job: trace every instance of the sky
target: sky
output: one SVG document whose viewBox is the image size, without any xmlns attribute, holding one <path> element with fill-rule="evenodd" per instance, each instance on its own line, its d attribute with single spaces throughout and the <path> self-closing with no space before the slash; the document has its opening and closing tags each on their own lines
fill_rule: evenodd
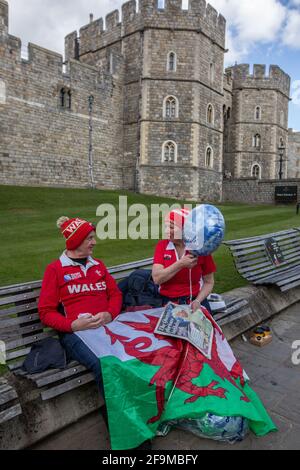
<svg viewBox="0 0 300 470">
<path fill-rule="evenodd" d="M 300 0 L 210 0 L 210 4 L 216 8 L 227 20 L 227 47 L 229 51 L 225 56 L 225 67 L 236 63 L 267 64 L 267 70 L 270 64 L 276 64 L 291 76 L 291 99 L 289 118 L 289 126 L 300 132 Z M 121 7 L 125 0 L 8 0 L 10 10 L 9 25 L 9 33 L 21 38 L 23 50 L 26 50 L 28 41 L 63 54 L 64 44 L 64 37 L 71 32 L 80 28 L 89 22 L 89 14 L 94 13 L 94 19 L 102 17 L 113 10 Z"/>
</svg>

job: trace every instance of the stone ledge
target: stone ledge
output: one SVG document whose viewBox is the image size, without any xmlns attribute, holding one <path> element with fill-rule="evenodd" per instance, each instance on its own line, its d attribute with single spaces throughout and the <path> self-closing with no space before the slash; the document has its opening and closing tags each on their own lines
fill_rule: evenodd
<svg viewBox="0 0 300 470">
<path fill-rule="evenodd" d="M 272 286 L 269 287 L 249 285 L 244 287 L 233 290 L 227 293 L 225 293 L 233 297 L 239 297 L 248 300 L 252 313 L 246 317 L 240 319 L 226 325 L 222 328 L 225 335 L 229 341 L 242 334 L 257 325 L 263 322 L 284 310 L 290 306 L 300 301 L 300 287 L 292 289 L 286 292 L 281 292 L 278 287 Z"/>
<path fill-rule="evenodd" d="M 0 425 L 0 450 L 19 450 L 27 448 L 47 437 L 67 427 L 100 408 L 103 403 L 97 388 L 96 384 L 88 384 L 50 400 L 46 401 L 42 401 L 38 390 L 30 381 L 20 378 L 10 373 L 5 377 L 11 385 L 12 384 L 18 392 L 19 398 L 22 408 L 22 414 L 15 418 Z"/>
</svg>

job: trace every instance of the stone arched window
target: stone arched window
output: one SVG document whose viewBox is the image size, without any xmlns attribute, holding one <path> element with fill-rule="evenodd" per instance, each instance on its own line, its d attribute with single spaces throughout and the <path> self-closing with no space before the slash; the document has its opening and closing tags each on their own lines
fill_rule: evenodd
<svg viewBox="0 0 300 470">
<path fill-rule="evenodd" d="M 214 63 L 210 63 L 209 70 L 209 79 L 211 83 L 214 82 L 215 78 L 215 65 Z"/>
<path fill-rule="evenodd" d="M 257 178 L 261 179 L 261 169 L 260 165 L 256 163 L 256 164 L 253 165 L 251 171 L 251 177 Z"/>
<path fill-rule="evenodd" d="M 213 151 L 212 147 L 208 146 L 206 150 L 205 159 L 205 166 L 209 168 L 213 168 Z"/>
<path fill-rule="evenodd" d="M 285 146 L 284 144 L 284 140 L 283 137 L 280 137 L 279 142 L 279 147 L 281 147 L 281 148 Z"/>
<path fill-rule="evenodd" d="M 284 126 L 285 122 L 285 116 L 284 111 L 281 111 L 280 114 L 280 125 L 283 126 Z"/>
<path fill-rule="evenodd" d="M 71 109 L 72 96 L 71 91 L 70 89 L 63 87 L 65 88 L 61 88 L 60 93 L 60 106 L 63 108 L 67 109 Z"/>
<path fill-rule="evenodd" d="M 165 163 L 176 163 L 177 161 L 177 144 L 173 141 L 167 141 L 163 144 L 162 151 L 162 162 Z"/>
<path fill-rule="evenodd" d="M 164 99 L 163 108 L 163 117 L 171 119 L 178 118 L 179 114 L 179 103 L 177 98 L 173 96 L 169 96 Z"/>
<path fill-rule="evenodd" d="M 177 65 L 177 57 L 175 52 L 171 51 L 168 53 L 167 62 L 167 71 L 174 72 L 176 71 Z"/>
<path fill-rule="evenodd" d="M 207 108 L 207 123 L 210 124 L 214 124 L 214 109 L 212 105 L 210 103 Z"/>
<path fill-rule="evenodd" d="M 253 147 L 257 148 L 258 149 L 262 148 L 261 147 L 261 136 L 260 134 L 256 134 L 253 138 Z"/>
<path fill-rule="evenodd" d="M 258 105 L 255 109 L 255 120 L 261 120 L 261 107 L 259 106 Z"/>
</svg>

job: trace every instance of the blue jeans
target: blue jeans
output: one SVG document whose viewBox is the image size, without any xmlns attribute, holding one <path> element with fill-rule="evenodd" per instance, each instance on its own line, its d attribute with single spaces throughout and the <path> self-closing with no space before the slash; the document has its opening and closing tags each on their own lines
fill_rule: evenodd
<svg viewBox="0 0 300 470">
<path fill-rule="evenodd" d="M 65 334 L 60 334 L 60 341 L 62 345 L 66 351 L 69 359 L 75 360 L 86 367 L 87 369 L 91 370 L 94 375 L 97 385 L 103 397 L 104 397 L 104 391 L 102 375 L 100 360 L 85 344 L 76 334 L 72 333 L 72 334 L 67 333 Z"/>
</svg>

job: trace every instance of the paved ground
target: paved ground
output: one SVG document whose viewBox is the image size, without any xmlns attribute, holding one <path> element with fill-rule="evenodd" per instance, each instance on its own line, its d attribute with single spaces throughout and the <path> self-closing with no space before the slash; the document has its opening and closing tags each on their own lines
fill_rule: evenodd
<svg viewBox="0 0 300 470">
<path fill-rule="evenodd" d="M 273 342 L 261 349 L 239 338 L 231 343 L 232 348 L 244 367 L 252 382 L 252 387 L 259 395 L 280 431 L 258 439 L 252 434 L 242 442 L 234 445 L 225 445 L 217 442 L 199 438 L 189 433 L 177 430 L 172 431 L 167 437 L 154 439 L 153 444 L 153 450 L 206 450 L 231 449 L 235 450 L 250 449 L 256 450 L 261 449 L 300 449 L 300 402 L 299 398 L 300 382 L 300 367 L 292 364 L 292 343 L 300 338 L 300 304 L 297 304 L 269 321 L 273 334 Z M 84 419 L 67 429 L 35 446 L 34 449 L 45 450 L 77 449 L 88 450 L 100 450 L 109 449 L 108 435 L 102 419 L 97 412 Z"/>
</svg>

